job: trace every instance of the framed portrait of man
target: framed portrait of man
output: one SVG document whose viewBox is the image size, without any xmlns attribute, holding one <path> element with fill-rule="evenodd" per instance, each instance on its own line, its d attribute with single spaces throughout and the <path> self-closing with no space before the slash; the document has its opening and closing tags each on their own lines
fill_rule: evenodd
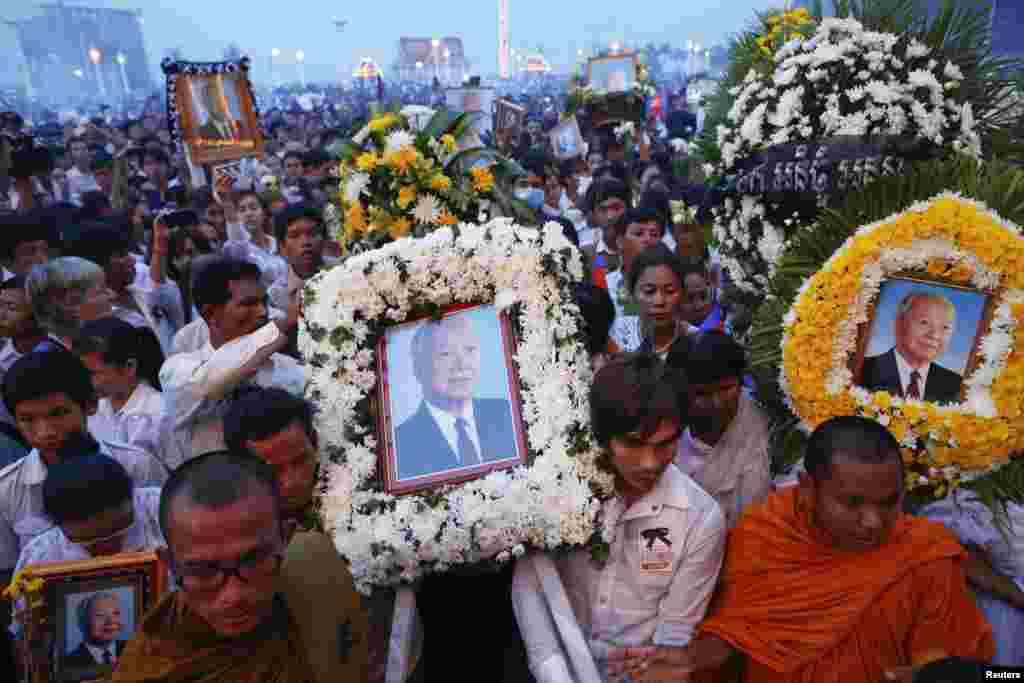
<svg viewBox="0 0 1024 683">
<path fill-rule="evenodd" d="M 624 93 L 632 91 L 637 81 L 638 64 L 636 55 L 631 53 L 589 59 L 587 71 L 587 82 L 593 90 L 608 93 Z"/>
<path fill-rule="evenodd" d="M 42 603 L 37 609 L 18 613 L 16 617 L 23 642 L 19 650 L 24 671 L 33 672 L 34 680 L 61 683 L 102 680 L 109 677 L 145 613 L 165 593 L 167 572 L 153 552 L 138 552 L 80 561 L 56 563 L 29 567 L 32 576 L 43 580 Z"/>
<path fill-rule="evenodd" d="M 975 367 L 979 341 L 986 332 L 991 318 L 992 294 L 976 289 L 909 277 L 894 277 L 883 282 L 870 322 L 862 327 L 854 369 L 855 383 L 870 391 L 884 391 L 898 397 L 942 404 L 955 404 L 964 398 L 964 380 Z"/>
<path fill-rule="evenodd" d="M 173 63 L 164 67 L 169 79 L 169 98 L 173 98 L 172 118 L 179 136 L 188 147 L 193 164 L 209 164 L 262 155 L 264 143 L 250 83 L 248 77 L 247 60 L 237 64 L 189 66 L 189 63 Z"/>
<path fill-rule="evenodd" d="M 584 155 L 584 140 L 576 117 L 572 116 L 561 122 L 550 131 L 549 135 L 554 156 L 560 161 L 579 157 Z"/>
<path fill-rule="evenodd" d="M 509 320 L 491 304 L 466 308 L 454 307 L 439 318 L 419 319 L 387 329 L 379 346 L 379 438 L 385 489 L 393 494 L 409 493 L 476 478 L 495 470 L 513 467 L 526 462 L 526 446 L 518 381 L 513 362 L 514 343 Z"/>
<path fill-rule="evenodd" d="M 495 115 L 496 125 L 496 131 L 501 135 L 511 140 L 516 140 L 521 133 L 525 119 L 526 113 L 525 108 L 503 99 L 499 99 L 496 103 Z"/>
</svg>

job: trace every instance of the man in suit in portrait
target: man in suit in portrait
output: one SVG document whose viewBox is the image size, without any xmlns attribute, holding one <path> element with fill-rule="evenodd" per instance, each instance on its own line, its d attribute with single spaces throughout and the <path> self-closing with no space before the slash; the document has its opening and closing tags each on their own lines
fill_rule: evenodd
<svg viewBox="0 0 1024 683">
<path fill-rule="evenodd" d="M 894 325 L 895 346 L 884 354 L 865 358 L 861 386 L 871 391 L 886 391 L 896 396 L 939 403 L 953 403 L 959 400 L 962 379 L 961 375 L 936 363 L 937 359 L 943 356 L 956 329 L 956 311 L 954 305 L 942 295 L 925 292 L 914 292 L 906 296 L 899 305 Z"/>
<path fill-rule="evenodd" d="M 515 457 L 518 449 L 510 401 L 503 399 L 483 399 L 474 397 L 480 373 L 481 352 L 479 339 L 468 316 L 462 315 L 426 323 L 416 331 L 411 346 L 414 371 L 424 396 L 417 411 L 396 428 L 396 457 L 399 480 Z"/>
<path fill-rule="evenodd" d="M 196 97 L 202 108 L 208 115 L 207 121 L 198 127 L 198 134 L 201 139 L 224 140 L 235 140 L 243 138 L 243 128 L 241 122 L 234 118 L 228 108 L 225 90 L 225 82 L 223 76 L 217 75 L 197 80 L 193 86 Z"/>
<path fill-rule="evenodd" d="M 73 669 L 85 669 L 108 665 L 115 666 L 126 642 L 117 638 L 123 627 L 121 601 L 115 593 L 101 592 L 92 595 L 78 604 L 76 614 L 80 631 L 83 636 L 82 642 L 73 650 L 67 653 L 63 659 L 63 667 Z"/>
</svg>

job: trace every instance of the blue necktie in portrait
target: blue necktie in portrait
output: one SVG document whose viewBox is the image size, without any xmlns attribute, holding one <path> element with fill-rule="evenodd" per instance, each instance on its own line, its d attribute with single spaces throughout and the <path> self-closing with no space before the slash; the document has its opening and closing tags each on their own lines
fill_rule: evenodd
<svg viewBox="0 0 1024 683">
<path fill-rule="evenodd" d="M 463 418 L 457 418 L 455 423 L 457 434 L 457 443 L 459 459 L 462 465 L 471 464 L 476 464 L 481 462 L 475 446 L 468 432 L 468 421 Z"/>
</svg>

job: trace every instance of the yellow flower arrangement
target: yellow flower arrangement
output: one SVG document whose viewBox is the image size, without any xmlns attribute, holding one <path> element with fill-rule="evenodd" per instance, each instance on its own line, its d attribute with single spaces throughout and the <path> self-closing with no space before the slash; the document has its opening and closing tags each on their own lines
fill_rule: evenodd
<svg viewBox="0 0 1024 683">
<path fill-rule="evenodd" d="M 471 169 L 471 173 L 474 189 L 479 192 L 489 192 L 493 190 L 494 182 L 494 178 L 490 170 L 484 167 L 480 167 Z"/>
<path fill-rule="evenodd" d="M 380 161 L 379 157 L 373 152 L 367 152 L 360 155 L 359 156 L 356 161 L 357 167 L 360 170 L 368 173 L 373 171 L 376 168 Z"/>
<path fill-rule="evenodd" d="M 387 131 L 399 123 L 398 117 L 391 113 L 373 118 L 368 125 L 370 131 L 374 133 L 382 133 Z"/>
<path fill-rule="evenodd" d="M 453 226 L 458 224 L 458 219 L 450 212 L 444 208 L 438 217 L 437 221 L 439 225 L 446 226 Z"/>
<path fill-rule="evenodd" d="M 405 210 L 416 201 L 417 195 L 416 187 L 412 185 L 406 185 L 401 188 L 397 198 L 396 203 L 400 209 Z"/>
<path fill-rule="evenodd" d="M 6 599 L 15 601 L 30 597 L 40 592 L 43 588 L 45 583 L 43 579 L 34 578 L 30 568 L 24 568 L 16 573 L 11 582 L 4 590 L 2 595 Z"/>
<path fill-rule="evenodd" d="M 430 181 L 430 187 L 434 190 L 443 192 L 449 190 L 452 185 L 451 179 L 442 174 L 433 177 Z"/>
<path fill-rule="evenodd" d="M 917 444 L 914 448 L 904 448 L 904 459 L 915 476 L 907 479 L 908 490 L 929 485 L 934 495 L 943 496 L 958 485 L 963 476 L 978 475 L 1007 463 L 1012 455 L 1024 449 L 1024 304 L 1016 301 L 1008 309 L 1015 325 L 1009 355 L 992 381 L 990 393 L 996 414 L 987 417 L 962 405 L 945 406 L 904 400 L 885 392 L 868 393 L 846 384 L 837 390 L 829 385 L 834 359 L 845 352 L 840 343 L 840 329 L 858 299 L 865 268 L 877 262 L 882 254 L 899 249 L 909 250 L 925 240 L 943 240 L 953 244 L 957 250 L 973 255 L 980 267 L 1000 277 L 995 306 L 999 307 L 1007 292 L 1024 290 L 1024 238 L 981 206 L 952 195 L 943 195 L 921 208 L 902 214 L 854 237 L 809 279 L 787 315 L 783 345 L 782 379 L 792 408 L 809 429 L 835 416 L 860 414 L 885 424 L 901 442 Z M 959 283 L 970 282 L 975 271 L 965 265 L 931 259 L 926 268 L 929 274 Z"/>
<path fill-rule="evenodd" d="M 772 56 L 783 44 L 806 35 L 806 29 L 814 25 L 814 19 L 806 8 L 797 9 L 771 15 L 765 21 L 767 28 L 767 33 L 757 38 L 756 43 L 762 54 L 767 57 Z"/>
<path fill-rule="evenodd" d="M 412 227 L 411 221 L 403 217 L 399 217 L 392 222 L 389 229 L 390 236 L 394 239 L 400 239 L 410 234 Z"/>
<path fill-rule="evenodd" d="M 351 139 L 353 143 L 339 147 L 340 172 L 335 234 L 339 234 L 345 254 L 353 254 L 380 247 L 390 241 L 410 235 L 421 237 L 443 225 L 456 225 L 461 221 L 476 221 L 492 204 L 501 205 L 502 195 L 494 193 L 498 184 L 506 182 L 514 169 L 499 156 L 481 147 L 467 149 L 465 155 L 457 155 L 471 130 L 470 119 L 463 115 L 453 117 L 450 112 L 438 112 L 426 127 L 416 127 L 407 113 L 389 113 L 377 115 Z M 476 150 L 490 158 L 491 167 L 477 170 L 469 168 L 469 153 Z M 429 136 L 424 130 L 438 130 Z"/>
</svg>

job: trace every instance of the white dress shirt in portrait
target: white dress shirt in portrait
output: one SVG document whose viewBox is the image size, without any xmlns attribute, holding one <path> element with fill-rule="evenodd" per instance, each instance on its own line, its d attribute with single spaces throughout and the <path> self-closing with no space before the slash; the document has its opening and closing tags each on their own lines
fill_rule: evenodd
<svg viewBox="0 0 1024 683">
<path fill-rule="evenodd" d="M 456 424 L 457 419 L 461 418 L 467 421 L 467 433 L 475 448 L 477 456 L 477 462 L 460 462 L 461 465 L 469 465 L 482 463 L 480 440 L 475 417 L 475 413 L 471 400 L 467 405 L 462 414 L 458 415 L 441 409 L 426 401 L 427 407 L 452 450 L 461 460 L 462 456 L 458 447 L 458 434 Z"/>
<path fill-rule="evenodd" d="M 517 562 L 512 591 L 513 605 L 527 649 L 531 670 L 539 683 L 555 683 L 568 668 L 558 633 L 557 621 L 575 618 L 604 677 L 608 652 L 613 647 L 650 645 L 683 647 L 689 643 L 710 602 L 724 556 L 726 536 L 725 520 L 714 500 L 675 466 L 670 465 L 653 490 L 625 510 L 621 497 L 606 502 L 606 513 L 617 519 L 609 556 L 603 567 L 596 564 L 586 548 L 553 558 L 574 614 L 552 614 L 532 562 Z"/>
</svg>

